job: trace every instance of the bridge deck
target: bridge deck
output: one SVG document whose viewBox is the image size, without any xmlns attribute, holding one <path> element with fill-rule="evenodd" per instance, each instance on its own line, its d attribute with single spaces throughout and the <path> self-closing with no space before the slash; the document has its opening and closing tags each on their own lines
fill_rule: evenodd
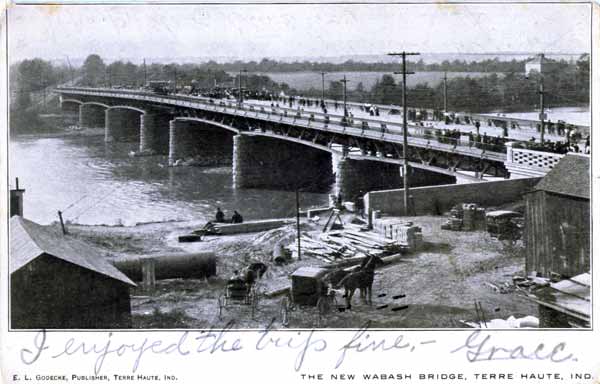
<svg viewBox="0 0 600 384">
<path fill-rule="evenodd" d="M 380 141 L 401 144 L 403 140 L 402 126 L 399 122 L 370 118 L 354 118 L 351 124 L 344 124 L 334 118 L 341 118 L 341 116 L 332 115 L 315 112 L 302 112 L 295 110 L 281 108 L 275 111 L 268 107 L 253 105 L 244 105 L 240 106 L 234 102 L 218 102 L 205 98 L 179 95 L 175 96 L 166 96 L 143 92 L 120 90 L 73 88 L 60 88 L 55 91 L 63 94 L 108 97 L 128 100 L 149 102 L 158 104 L 204 110 L 226 114 L 288 124 L 309 129 L 331 132 L 342 135 L 380 140 Z M 452 143 L 441 143 L 435 140 L 432 133 L 428 132 L 428 127 L 410 125 L 408 142 L 411 146 L 442 151 L 460 155 L 502 162 L 506 160 L 506 153 L 495 151 L 495 146 L 482 144 L 477 148 L 462 140 L 456 140 Z"/>
</svg>

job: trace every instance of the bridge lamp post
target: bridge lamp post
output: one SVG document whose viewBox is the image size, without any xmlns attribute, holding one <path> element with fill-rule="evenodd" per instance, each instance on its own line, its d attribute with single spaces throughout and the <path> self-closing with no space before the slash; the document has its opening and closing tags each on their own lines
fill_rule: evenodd
<svg viewBox="0 0 600 384">
<path fill-rule="evenodd" d="M 543 146 L 544 143 L 545 127 L 545 119 L 546 117 L 544 111 L 544 98 L 545 94 L 544 87 L 544 81 L 543 74 L 540 78 L 539 88 L 540 104 L 540 116 L 539 114 L 540 122 L 540 142 Z"/>
<path fill-rule="evenodd" d="M 325 72 L 321 72 L 322 82 L 322 97 L 321 102 L 322 100 L 322 105 L 324 105 L 325 95 Z"/>
<path fill-rule="evenodd" d="M 339 81 L 343 83 L 343 101 L 344 113 L 344 117 L 348 117 L 347 102 L 347 85 L 346 85 L 349 80 L 346 79 L 346 75 L 343 76 L 345 77 L 341 80 Z"/>
<path fill-rule="evenodd" d="M 177 68 L 174 64 L 173 66 L 174 78 L 174 93 L 177 94 Z"/>
<path fill-rule="evenodd" d="M 239 101 L 240 107 L 243 102 L 242 85 L 242 73 L 245 73 L 249 72 L 245 69 L 240 69 L 239 80 Z"/>
</svg>

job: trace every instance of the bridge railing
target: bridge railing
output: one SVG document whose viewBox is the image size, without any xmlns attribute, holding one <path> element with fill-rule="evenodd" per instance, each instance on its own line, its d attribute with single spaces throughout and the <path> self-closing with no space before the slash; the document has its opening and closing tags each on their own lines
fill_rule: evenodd
<svg viewBox="0 0 600 384">
<path fill-rule="evenodd" d="M 566 155 L 519 148 L 512 143 L 507 143 L 507 155 L 506 164 L 531 168 L 540 168 L 546 171 L 549 171 Z"/>
<path fill-rule="evenodd" d="M 98 88 L 68 87 L 70 88 L 57 88 L 57 91 L 74 92 L 101 96 L 118 97 L 126 96 L 127 98 L 157 102 L 191 108 L 200 106 L 204 109 L 248 117 L 261 118 L 269 121 L 286 123 L 329 131 L 334 131 L 355 136 L 377 139 L 384 139 L 401 142 L 403 138 L 403 124 L 373 119 L 336 116 L 318 112 L 286 108 L 268 108 L 264 106 L 248 105 L 227 101 L 220 101 L 208 98 L 182 95 L 159 95 L 154 93 L 131 90 L 121 90 Z M 441 130 L 435 128 L 409 124 L 408 131 L 409 137 L 413 143 L 426 148 L 437 148 L 452 152 L 491 157 L 497 160 L 503 160 L 505 156 L 505 146 L 481 141 L 465 140 L 464 134 L 457 138 L 443 135 Z"/>
</svg>

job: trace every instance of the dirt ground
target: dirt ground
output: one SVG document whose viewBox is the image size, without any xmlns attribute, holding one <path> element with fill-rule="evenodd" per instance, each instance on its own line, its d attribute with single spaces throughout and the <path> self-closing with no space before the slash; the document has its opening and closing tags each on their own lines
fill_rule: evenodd
<svg viewBox="0 0 600 384">
<path fill-rule="evenodd" d="M 523 244 L 508 245 L 492 238 L 485 232 L 453 232 L 439 229 L 446 218 L 438 215 L 406 218 L 422 228 L 424 245 L 420 251 L 402 256 L 399 261 L 377 269 L 373 286 L 372 305 L 368 305 L 356 294 L 353 299 L 352 309 L 341 312 L 335 307 L 321 320 L 315 308 L 292 308 L 288 313 L 288 324 L 283 325 L 282 296 L 268 298 L 261 293 L 290 285 L 289 275 L 299 267 L 324 265 L 322 261 L 307 257 L 279 267 L 271 262 L 272 252 L 277 243 L 289 244 L 295 240 L 296 228 L 291 226 L 265 232 L 232 236 L 208 237 L 197 243 L 177 243 L 177 237 L 201 226 L 201 222 L 177 222 L 144 224 L 133 227 L 85 226 L 70 226 L 70 232 L 112 252 L 108 257 L 131 257 L 177 251 L 188 252 L 214 251 L 217 257 L 217 276 L 207 279 L 175 279 L 158 281 L 155 291 L 145 292 L 139 287 L 132 290 L 132 310 L 135 328 L 194 328 L 225 327 L 228 323 L 235 328 L 262 329 L 272 322 L 275 328 L 308 328 L 312 327 L 343 328 L 357 328 L 371 320 L 371 328 L 422 328 L 463 327 L 461 320 L 473 321 L 477 319 L 474 302 L 480 302 L 488 320 L 494 318 L 520 317 L 528 315 L 538 316 L 536 305 L 514 293 L 500 294 L 485 283 L 501 285 L 517 274 L 524 275 L 525 261 Z M 228 305 L 219 313 L 218 299 L 224 294 L 226 282 L 233 272 L 253 261 L 262 261 L 269 265 L 269 271 L 258 284 L 259 300 L 254 315 L 250 305 Z M 302 231 L 320 230 L 319 224 L 302 223 Z M 338 294 L 335 301 L 342 307 L 345 300 Z M 396 311 L 391 309 L 408 306 Z"/>
</svg>

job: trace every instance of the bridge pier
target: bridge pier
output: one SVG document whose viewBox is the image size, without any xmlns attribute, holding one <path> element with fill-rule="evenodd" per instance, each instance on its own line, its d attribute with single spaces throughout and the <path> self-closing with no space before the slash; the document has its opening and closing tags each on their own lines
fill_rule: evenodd
<svg viewBox="0 0 600 384">
<path fill-rule="evenodd" d="M 337 197 L 341 195 L 344 200 L 348 201 L 352 201 L 360 194 L 375 190 L 390 189 L 399 188 L 402 184 L 402 179 L 400 175 L 400 166 L 393 164 L 370 160 L 356 160 L 342 157 L 337 160 L 336 181 L 336 187 L 335 189 Z"/>
<path fill-rule="evenodd" d="M 139 152 L 140 154 L 163 153 L 168 150 L 169 131 L 167 128 L 172 117 L 170 114 L 160 113 L 145 113 L 140 116 L 140 133 Z"/>
<path fill-rule="evenodd" d="M 292 190 L 297 189 L 318 192 L 328 191 L 333 180 L 332 167 L 332 158 L 329 152 L 301 144 L 268 137 L 242 135 L 238 135 L 234 137 L 233 158 L 233 183 L 235 188 L 258 188 Z"/>
<path fill-rule="evenodd" d="M 192 120 L 174 119 L 169 122 L 169 165 L 174 165 L 179 161 L 186 161 L 191 160 L 190 165 L 227 165 L 231 164 L 233 141 L 233 134 L 229 131 L 200 122 Z"/>
<path fill-rule="evenodd" d="M 110 108 L 105 110 L 105 142 L 119 141 L 126 142 L 138 140 L 140 129 L 140 112 L 123 108 Z"/>
<path fill-rule="evenodd" d="M 348 201 L 352 201 L 358 196 L 374 190 L 381 190 L 403 188 L 403 178 L 401 174 L 401 168 L 399 165 L 373 160 L 358 160 L 342 157 L 337 161 L 336 182 L 336 195 L 341 195 L 344 200 Z M 409 183 L 411 187 L 452 184 L 456 183 L 456 178 L 449 175 L 429 171 L 417 168 L 409 167 Z"/>
<path fill-rule="evenodd" d="M 83 128 L 91 128 L 104 127 L 106 123 L 105 122 L 105 108 L 97 105 L 91 104 L 83 104 L 79 106 L 79 126 Z"/>
<path fill-rule="evenodd" d="M 79 123 L 79 116 L 80 104 L 73 102 L 63 102 L 61 99 L 60 103 L 62 119 L 65 126 L 77 124 Z"/>
</svg>

